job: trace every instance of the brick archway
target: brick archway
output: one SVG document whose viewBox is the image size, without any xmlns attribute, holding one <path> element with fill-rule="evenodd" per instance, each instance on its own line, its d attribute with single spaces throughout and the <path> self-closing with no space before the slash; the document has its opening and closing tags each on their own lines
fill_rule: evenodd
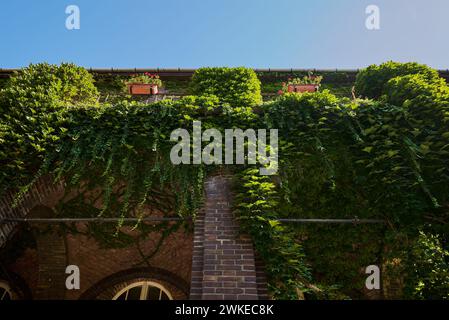
<svg viewBox="0 0 449 320">
<path fill-rule="evenodd" d="M 153 267 L 146 267 L 144 268 L 137 268 L 124 270 L 109 276 L 101 280 L 83 293 L 79 299 L 82 300 L 91 300 L 95 299 L 100 300 L 112 300 L 116 293 L 122 289 L 133 283 L 143 281 L 151 281 L 159 283 L 167 289 L 175 300 L 187 299 L 189 294 L 189 286 L 187 282 L 175 274 L 165 270 Z"/>
<path fill-rule="evenodd" d="M 63 299 L 65 295 L 65 271 L 67 259 L 66 249 L 64 236 L 60 233 L 58 227 L 47 228 L 41 225 L 37 227 L 33 225 L 33 232 L 37 248 L 37 264 L 36 262 L 37 282 L 32 290 L 34 299 Z M 64 181 L 54 184 L 52 177 L 46 176 L 39 179 L 35 183 L 15 207 L 14 204 L 17 193 L 12 190 L 0 199 L 0 218 L 25 218 L 29 217 L 40 218 L 49 218 L 54 216 L 53 209 L 64 194 Z M 0 248 L 4 248 L 8 240 L 12 239 L 19 229 L 17 222 L 0 223 Z M 46 228 L 45 233 L 43 229 Z"/>
<path fill-rule="evenodd" d="M 64 194 L 64 182 L 61 182 L 54 184 L 53 180 L 50 176 L 46 176 L 39 179 L 23 197 L 21 201 L 15 206 L 13 205 L 17 193 L 14 191 L 10 191 L 0 199 L 0 218 L 23 218 L 27 217 L 32 209 L 38 206 L 43 205 L 51 208 L 55 206 L 58 201 Z M 17 222 L 11 222 L 9 223 L 0 224 L 0 248 L 2 248 L 11 237 L 17 226 Z"/>
</svg>

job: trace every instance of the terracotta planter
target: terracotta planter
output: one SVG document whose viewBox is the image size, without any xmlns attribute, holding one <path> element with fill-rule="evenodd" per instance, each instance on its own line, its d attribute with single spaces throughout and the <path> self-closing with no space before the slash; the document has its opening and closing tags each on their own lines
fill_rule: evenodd
<svg viewBox="0 0 449 320">
<path fill-rule="evenodd" d="M 307 84 L 303 85 L 288 85 L 288 92 L 296 92 L 300 93 L 307 92 L 314 92 L 318 91 L 319 85 L 311 84 Z"/>
<path fill-rule="evenodd" d="M 126 85 L 128 86 L 128 92 L 132 95 L 148 95 L 157 94 L 158 92 L 158 86 L 154 84 L 131 83 L 130 83 Z"/>
<path fill-rule="evenodd" d="M 159 94 L 158 93 L 158 86 L 157 85 L 153 85 L 151 89 L 153 95 Z"/>
</svg>

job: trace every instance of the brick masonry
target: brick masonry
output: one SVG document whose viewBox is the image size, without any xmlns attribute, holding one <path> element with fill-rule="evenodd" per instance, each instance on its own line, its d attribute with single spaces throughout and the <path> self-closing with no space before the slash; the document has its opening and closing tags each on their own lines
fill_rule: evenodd
<svg viewBox="0 0 449 320">
<path fill-rule="evenodd" d="M 66 290 L 65 285 L 66 274 L 65 273 L 65 269 L 67 265 L 66 248 L 65 246 L 64 237 L 59 234 L 57 230 L 52 230 L 36 237 L 37 246 L 39 251 L 38 260 L 38 280 L 34 297 L 39 300 L 45 300 L 64 299 Z"/>
<path fill-rule="evenodd" d="M 51 177 L 46 176 L 39 179 L 24 196 L 17 206 L 13 207 L 13 205 L 15 198 L 16 192 L 12 191 L 3 196 L 0 200 L 0 218 L 26 218 L 32 209 L 39 205 L 45 205 L 49 207 L 53 207 L 62 195 L 64 190 L 64 181 L 53 185 Z M 0 248 L 2 248 L 11 237 L 16 229 L 17 223 L 7 223 L 5 224 L 0 224 Z"/>
<path fill-rule="evenodd" d="M 100 247 L 94 238 L 80 234 L 64 234 L 65 245 L 63 249 L 60 237 L 53 233 L 36 234 L 37 249 L 28 249 L 12 264 L 6 266 L 8 270 L 20 276 L 26 283 L 33 299 L 65 299 L 69 300 L 84 299 L 111 299 L 117 291 L 127 284 L 141 280 L 146 280 L 159 283 L 167 289 L 174 299 L 187 299 L 189 295 L 189 288 L 191 269 L 192 245 L 193 241 L 192 234 L 181 229 L 169 235 L 154 256 L 145 263 L 137 247 L 132 245 L 125 248 L 115 249 L 108 249 Z M 65 290 L 65 266 L 73 264 L 78 266 L 80 271 L 80 290 Z M 154 251 L 161 234 L 155 231 L 151 236 L 140 244 L 140 251 L 146 255 Z"/>
<path fill-rule="evenodd" d="M 230 190 L 231 176 L 216 175 L 208 178 L 205 184 L 205 192 L 206 196 L 204 208 L 195 221 L 194 241 L 192 263 L 192 275 L 190 295 L 190 299 L 219 300 L 227 299 L 232 300 L 239 300 L 258 299 L 264 297 L 263 283 L 258 285 L 256 271 L 255 255 L 252 242 L 248 236 L 239 233 L 239 227 L 231 210 L 231 203 L 232 195 Z"/>
<path fill-rule="evenodd" d="M 238 224 L 231 211 L 231 176 L 211 176 L 205 184 L 206 202 L 195 222 L 193 235 L 182 230 L 177 231 L 169 236 L 157 253 L 146 263 L 142 262 L 141 253 L 147 254 L 152 252 L 156 247 L 160 234 L 155 232 L 146 240 L 142 242 L 139 249 L 134 246 L 118 249 L 107 249 L 99 247 L 95 240 L 87 236 L 79 234 L 66 234 L 55 228 L 49 232 L 34 232 L 37 248 L 29 248 L 12 264 L 6 267 L 25 281 L 33 299 L 111 299 L 116 290 L 138 279 L 145 279 L 158 282 L 168 289 L 176 300 L 189 298 L 194 299 L 266 299 L 266 282 L 262 265 L 255 255 L 252 242 L 248 236 L 240 234 Z M 50 217 L 54 215 L 53 209 L 64 195 L 64 183 L 54 185 L 51 178 L 41 178 L 31 189 L 16 208 L 12 208 L 14 197 L 12 193 L 0 200 L 0 213 L 2 217 Z M 75 264 L 80 268 L 81 280 L 81 290 L 65 290 L 65 266 Z M 11 239 L 14 234 L 20 236 L 14 223 L 0 226 L 2 244 Z"/>
<path fill-rule="evenodd" d="M 154 256 L 145 263 L 135 244 L 124 248 L 114 249 L 101 248 L 95 240 L 86 236 L 68 234 L 66 238 L 68 251 L 68 263 L 79 266 L 81 274 L 81 290 L 69 290 L 66 294 L 66 299 L 105 299 L 108 295 L 101 292 L 98 287 L 107 288 L 105 282 L 115 287 L 123 284 L 118 280 L 134 281 L 143 277 L 161 284 L 166 287 L 175 299 L 187 299 L 190 280 L 193 236 L 181 229 L 167 236 L 162 245 Z M 156 249 L 161 233 L 155 232 L 140 244 L 140 251 L 147 256 Z M 141 272 L 134 278 L 129 276 L 134 273 L 136 268 L 161 269 L 165 272 Z M 93 288 L 98 295 L 92 293 Z"/>
<path fill-rule="evenodd" d="M 191 263 L 193 239 L 192 234 L 181 228 L 167 237 L 163 244 L 152 258 L 144 262 L 141 254 L 148 255 L 155 251 L 158 242 L 161 236 L 161 232 L 154 232 L 146 239 L 140 242 L 139 248 L 135 246 L 118 249 L 111 249 L 101 248 L 93 238 L 80 234 L 65 234 L 53 224 L 51 230 L 47 230 L 48 225 L 32 224 L 36 248 L 28 248 L 13 262 L 5 266 L 9 272 L 21 278 L 30 292 L 31 298 L 36 299 L 77 299 L 81 298 L 98 299 L 112 298 L 111 291 L 137 279 L 146 279 L 160 283 L 169 290 L 174 299 L 188 299 L 192 261 Z M 12 192 L 0 199 L 0 217 L 51 217 L 55 215 L 53 209 L 60 202 L 64 195 L 64 183 L 53 184 L 51 177 L 46 177 L 38 180 L 24 197 L 17 207 L 13 208 L 15 193 Z M 20 241 L 21 232 L 16 223 L 0 224 L 0 243 L 5 246 L 2 249 L 14 248 L 14 241 Z M 81 290 L 66 290 L 65 285 L 66 276 L 65 271 L 66 266 L 71 264 L 77 265 L 80 269 L 81 283 Z M 145 208 L 152 214 L 163 214 L 150 208 Z M 45 232 L 35 230 L 37 226 L 44 226 Z M 104 292 L 97 290 L 98 288 L 106 290 Z M 83 229 L 82 225 L 78 226 Z"/>
</svg>

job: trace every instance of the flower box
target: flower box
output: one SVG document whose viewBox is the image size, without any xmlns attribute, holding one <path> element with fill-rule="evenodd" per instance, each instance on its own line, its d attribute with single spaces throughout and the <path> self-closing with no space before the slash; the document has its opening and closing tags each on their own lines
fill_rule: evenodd
<svg viewBox="0 0 449 320">
<path fill-rule="evenodd" d="M 319 87 L 319 85 L 317 84 L 305 84 L 297 85 L 289 84 L 288 87 L 288 92 L 295 92 L 299 93 L 308 92 L 317 92 Z"/>
<path fill-rule="evenodd" d="M 133 83 L 132 83 L 127 83 L 128 88 L 128 92 L 132 95 L 153 95 L 158 93 L 158 86 L 154 84 Z"/>
</svg>

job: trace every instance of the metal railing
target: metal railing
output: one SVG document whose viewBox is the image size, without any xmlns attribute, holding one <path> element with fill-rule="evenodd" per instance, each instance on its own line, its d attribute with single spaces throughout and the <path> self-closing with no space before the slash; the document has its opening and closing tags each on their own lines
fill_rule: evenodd
<svg viewBox="0 0 449 320">
<path fill-rule="evenodd" d="M 79 222 L 92 223 L 104 223 L 127 222 L 160 222 L 183 221 L 193 221 L 192 217 L 154 217 L 132 218 L 109 218 L 98 217 L 94 218 L 0 218 L 0 224 L 13 223 L 75 223 Z M 273 221 L 277 221 L 283 223 L 296 223 L 309 224 L 309 223 L 322 224 L 384 224 L 385 220 L 375 219 L 360 219 L 356 218 L 350 219 L 318 219 L 314 218 L 308 219 L 292 219 L 286 218 L 284 219 L 273 219 Z"/>
</svg>

